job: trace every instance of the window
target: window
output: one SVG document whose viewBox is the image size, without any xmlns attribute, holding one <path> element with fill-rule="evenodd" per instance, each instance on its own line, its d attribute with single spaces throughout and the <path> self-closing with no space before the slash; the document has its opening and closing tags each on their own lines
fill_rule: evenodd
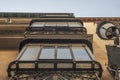
<svg viewBox="0 0 120 80">
<path fill-rule="evenodd" d="M 43 22 L 36 22 L 32 23 L 31 27 L 43 27 L 45 23 Z"/>
<path fill-rule="evenodd" d="M 83 25 L 78 22 L 34 22 L 34 24 L 33 22 L 31 26 L 34 27 L 42 27 L 47 26 L 50 27 L 48 26 L 52 27 L 50 26 L 57 27 L 55 26 L 60 27 L 58 26 L 63 27 L 83 27 L 81 26 Z"/>
<path fill-rule="evenodd" d="M 57 22 L 57 26 L 68 26 L 67 22 Z"/>
<path fill-rule="evenodd" d="M 80 60 L 90 60 L 90 58 L 87 52 L 84 47 L 72 47 L 72 50 L 76 61 L 77 59 L 77 61 Z"/>
<path fill-rule="evenodd" d="M 80 46 L 76 46 L 62 45 L 51 45 L 47 46 L 47 44 L 45 45 L 40 45 L 36 44 L 38 45 L 29 45 L 28 48 L 27 46 L 25 51 L 24 54 L 20 59 L 21 60 L 25 60 L 29 61 L 30 60 L 45 59 L 45 60 L 50 59 L 59 59 L 57 60 L 61 59 L 59 60 L 64 59 L 62 60 L 66 59 L 71 60 L 73 59 L 77 61 L 91 61 L 91 57 L 90 56 L 91 52 L 89 51 L 87 47 Z"/>
<path fill-rule="evenodd" d="M 58 47 L 57 50 L 57 59 L 72 59 L 70 49 L 69 47 Z"/>
<path fill-rule="evenodd" d="M 84 60 L 82 61 L 87 60 L 87 61 L 91 60 L 88 54 L 89 54 L 84 47 L 80 46 L 82 47 L 79 46 L 77 47 L 71 46 L 73 47 L 65 46 L 48 46 L 50 47 L 44 46 L 42 49 L 41 54 L 39 58 L 40 59 L 73 59 L 73 55 L 76 61 L 79 61 Z"/>
<path fill-rule="evenodd" d="M 82 27 L 82 24 L 81 24 L 77 22 L 68 22 L 70 28 L 71 27 Z"/>
<path fill-rule="evenodd" d="M 51 26 L 55 27 L 56 26 L 56 22 L 47 22 L 46 21 L 45 26 Z"/>
<path fill-rule="evenodd" d="M 40 57 L 38 58 L 41 59 L 54 59 L 55 52 L 55 48 L 53 47 L 43 47 L 41 53 Z"/>
</svg>

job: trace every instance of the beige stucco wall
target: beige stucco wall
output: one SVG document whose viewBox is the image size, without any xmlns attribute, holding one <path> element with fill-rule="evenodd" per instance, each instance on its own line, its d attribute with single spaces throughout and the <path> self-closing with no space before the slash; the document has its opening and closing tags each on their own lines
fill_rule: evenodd
<svg viewBox="0 0 120 80">
<path fill-rule="evenodd" d="M 103 40 L 98 37 L 96 33 L 96 30 L 97 24 L 92 22 L 85 22 L 84 25 L 87 29 L 88 34 L 93 34 L 93 41 L 97 43 L 100 48 L 101 46 L 101 50 L 102 48 L 106 53 L 106 50 L 105 45 L 109 44 L 113 44 L 113 40 Z"/>
</svg>

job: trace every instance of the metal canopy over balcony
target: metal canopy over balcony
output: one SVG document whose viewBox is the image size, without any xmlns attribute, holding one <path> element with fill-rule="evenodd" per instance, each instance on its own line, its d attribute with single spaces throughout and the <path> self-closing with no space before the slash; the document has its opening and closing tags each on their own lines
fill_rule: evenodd
<svg viewBox="0 0 120 80">
<path fill-rule="evenodd" d="M 55 60 L 53 59 L 60 60 L 64 59 L 67 60 L 65 59 L 78 61 L 82 61 L 86 60 L 84 61 L 89 61 L 94 60 L 93 56 L 91 52 L 92 51 L 88 51 L 88 52 L 86 51 L 90 49 L 89 48 L 85 46 L 86 47 L 84 47 L 80 45 L 75 44 L 71 45 L 59 44 L 58 45 L 56 44 L 52 45 L 54 44 L 47 44 L 49 45 L 45 44 L 42 45 L 38 44 L 28 44 L 28 46 L 27 44 L 23 50 L 24 52 L 21 51 L 21 52 L 17 59 L 16 60 L 24 61 L 39 60 L 44 60 L 42 59 L 47 60 Z M 91 58 L 90 56 L 91 54 Z"/>
<path fill-rule="evenodd" d="M 87 31 L 85 27 L 83 27 L 83 22 L 80 20 L 76 20 L 75 18 L 67 19 L 68 18 L 64 19 L 47 19 L 44 18 L 40 19 L 35 19 L 31 21 L 29 27 L 28 26 L 25 33 L 25 37 L 32 37 L 32 38 L 34 37 L 39 38 L 43 38 L 51 36 L 53 38 L 55 37 L 56 39 L 58 35 L 58 38 L 62 38 L 63 35 L 63 37 L 67 36 L 66 39 L 67 37 L 71 38 L 68 36 L 73 35 L 75 35 L 79 37 L 80 36 L 81 36 L 87 33 Z M 82 35 L 80 35 L 81 33 Z"/>
<path fill-rule="evenodd" d="M 102 68 L 99 62 L 97 62 L 92 53 L 92 45 L 89 41 L 84 39 L 82 40 L 62 40 L 64 39 L 59 40 L 53 39 L 54 40 L 50 40 L 44 39 L 46 40 L 38 39 L 27 39 L 20 43 L 20 53 L 16 59 L 14 60 L 16 61 L 11 62 L 8 67 L 8 75 L 14 77 L 18 75 L 18 76 L 22 74 L 22 75 L 26 74 L 30 75 L 29 74 L 33 75 L 35 71 L 35 73 L 40 76 L 36 76 L 40 78 L 37 78 L 42 80 L 45 79 L 45 80 L 49 79 L 51 73 L 52 79 L 55 75 L 57 76 L 61 78 L 62 78 L 62 76 L 65 78 L 63 80 L 71 78 L 73 80 L 77 78 L 77 74 L 80 77 L 82 76 L 85 79 L 97 79 L 97 76 L 101 77 L 102 75 Z M 41 74 L 45 74 L 45 77 L 41 76 Z M 26 76 L 26 78 L 29 78 L 31 76 Z M 49 74 L 50 75 L 46 75 L 46 71 L 47 69 L 47 74 Z M 88 75 L 91 75 L 91 77 L 88 77 Z M 23 79 L 25 79 L 25 77 L 20 78 Z M 13 72 L 16 71 L 17 71 L 17 73 Z M 72 77 L 73 74 L 75 76 L 73 77 Z M 38 79 L 34 79 L 32 80 L 36 80 Z M 29 79 L 32 79 L 32 75 L 31 78 Z M 69 75 L 70 75 L 72 76 L 70 77 Z M 62 75 L 67 75 L 65 76 Z M 33 73 L 31 73 L 32 71 Z M 39 73 L 40 71 L 40 75 Z M 82 78 L 78 78 L 80 79 Z M 63 79 L 59 79 L 61 80 Z M 65 71 L 65 74 L 64 73 Z"/>
<path fill-rule="evenodd" d="M 19 46 L 19 53 L 20 53 L 16 59 L 8 65 L 8 76 L 12 78 L 19 79 L 27 79 L 29 78 L 33 80 L 76 80 L 78 75 L 79 77 L 79 79 L 92 79 L 92 80 L 96 79 L 100 80 L 99 79 L 102 75 L 102 68 L 100 63 L 96 61 L 93 55 L 93 50 L 92 43 L 93 35 L 89 34 L 87 34 L 87 30 L 86 29 L 83 25 L 83 22 L 80 20 L 78 20 L 71 14 L 46 14 L 42 16 L 41 19 L 35 19 L 31 21 L 29 26 L 26 28 L 26 32 L 24 34 L 27 39 L 26 39 L 22 41 L 21 42 Z M 56 79 L 52 79 L 50 78 L 55 78 L 53 77 L 57 77 Z M 22 75 L 27 76 L 25 77 L 21 77 Z M 40 74 L 44 74 L 44 76 L 42 75 Z M 35 76 L 34 74 L 35 72 Z"/>
<path fill-rule="evenodd" d="M 50 17 L 48 18 L 55 18 L 53 17 L 58 18 L 63 18 L 61 17 L 66 18 L 71 18 L 69 17 L 73 18 L 73 14 L 71 13 L 16 13 L 12 12 L 14 13 L 10 12 L 8 13 L 4 12 L 2 13 L 1 11 L 0 16 L 0 18 L 39 18 L 43 17 L 41 18 L 45 17 L 43 18 L 48 17 L 46 18 Z"/>
</svg>

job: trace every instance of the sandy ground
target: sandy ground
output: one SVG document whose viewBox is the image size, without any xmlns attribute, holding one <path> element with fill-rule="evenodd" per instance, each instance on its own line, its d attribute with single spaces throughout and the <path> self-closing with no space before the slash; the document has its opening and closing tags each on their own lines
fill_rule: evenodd
<svg viewBox="0 0 120 80">
<path fill-rule="evenodd" d="M 99 38 L 98 37 L 96 34 L 96 24 L 92 23 L 85 23 L 84 25 L 87 29 L 89 34 L 94 34 L 93 44 L 94 50 L 94 54 L 97 60 L 102 64 L 103 70 L 104 70 L 103 75 L 101 79 L 102 80 L 108 80 L 106 79 L 110 80 L 114 80 L 113 79 L 109 73 L 106 68 L 107 64 L 106 66 L 107 62 L 107 58 L 105 46 L 107 44 L 113 44 L 113 41 L 106 41 L 102 40 Z M 16 50 L 0 50 L 0 62 L 1 60 L 0 65 L 0 80 L 8 80 L 7 73 L 6 71 L 9 63 L 13 60 L 14 60 L 17 55 L 18 55 L 18 51 Z"/>
</svg>

